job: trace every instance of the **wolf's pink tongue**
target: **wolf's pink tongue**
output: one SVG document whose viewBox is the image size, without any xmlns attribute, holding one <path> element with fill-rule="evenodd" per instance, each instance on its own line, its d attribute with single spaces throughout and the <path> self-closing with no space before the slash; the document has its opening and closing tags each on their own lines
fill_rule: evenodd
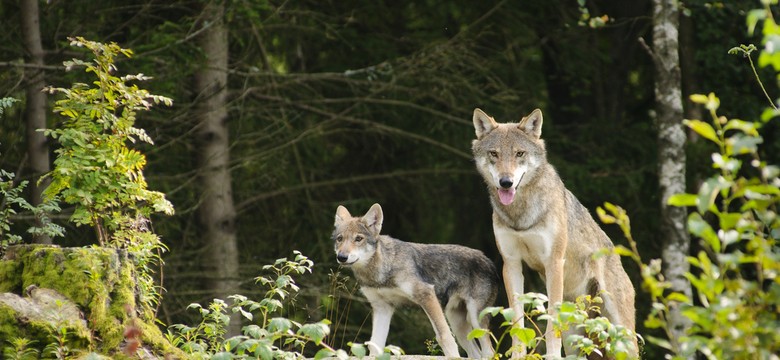
<svg viewBox="0 0 780 360">
<path fill-rule="evenodd" d="M 498 191 L 499 199 L 502 204 L 507 205 L 511 204 L 514 198 L 515 194 L 515 190 L 516 189 L 513 188 L 509 189 L 499 189 Z"/>
</svg>

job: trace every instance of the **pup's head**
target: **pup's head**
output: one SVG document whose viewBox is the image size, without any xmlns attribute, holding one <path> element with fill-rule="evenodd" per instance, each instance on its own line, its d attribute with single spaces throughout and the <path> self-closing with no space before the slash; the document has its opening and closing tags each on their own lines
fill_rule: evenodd
<svg viewBox="0 0 780 360">
<path fill-rule="evenodd" d="M 374 204 L 363 217 L 353 217 L 344 206 L 339 206 L 336 211 L 335 218 L 334 231 L 332 235 L 337 261 L 343 265 L 361 265 L 369 261 L 376 251 L 378 238 L 379 238 L 383 220 L 383 214 L 380 204 Z"/>
<path fill-rule="evenodd" d="M 473 121 L 477 138 L 472 142 L 472 148 L 477 168 L 491 189 L 495 189 L 499 201 L 504 205 L 510 205 L 514 200 L 517 189 L 529 180 L 534 170 L 545 161 L 546 153 L 544 143 L 540 138 L 543 118 L 541 110 L 536 109 L 518 123 L 498 123 L 480 109 L 474 109 Z"/>
</svg>

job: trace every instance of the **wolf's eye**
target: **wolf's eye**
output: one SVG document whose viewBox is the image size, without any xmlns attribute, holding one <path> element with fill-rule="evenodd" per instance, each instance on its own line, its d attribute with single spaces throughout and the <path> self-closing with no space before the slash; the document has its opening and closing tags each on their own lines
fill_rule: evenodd
<svg viewBox="0 0 780 360">
<path fill-rule="evenodd" d="M 492 151 L 488 151 L 488 154 L 492 157 L 498 157 L 498 155 L 497 151 L 491 150 Z"/>
<path fill-rule="evenodd" d="M 340 235 L 336 237 L 336 242 L 341 242 L 343 241 L 343 237 Z"/>
<path fill-rule="evenodd" d="M 526 152 L 521 151 L 517 151 L 519 152 L 516 152 L 516 157 L 519 158 L 523 157 L 525 153 Z"/>
<path fill-rule="evenodd" d="M 355 237 L 354 241 L 356 242 L 360 242 L 364 239 L 363 236 L 358 235 L 358 236 Z"/>
</svg>

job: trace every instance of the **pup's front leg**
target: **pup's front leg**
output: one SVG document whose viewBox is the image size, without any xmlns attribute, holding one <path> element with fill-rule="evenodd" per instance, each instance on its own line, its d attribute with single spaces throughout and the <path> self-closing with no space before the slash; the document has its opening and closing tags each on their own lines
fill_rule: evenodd
<svg viewBox="0 0 780 360">
<path fill-rule="evenodd" d="M 394 309 L 391 305 L 381 301 L 372 301 L 372 334 L 369 346 L 371 356 L 378 356 L 383 353 L 387 338 L 390 324 Z"/>
</svg>

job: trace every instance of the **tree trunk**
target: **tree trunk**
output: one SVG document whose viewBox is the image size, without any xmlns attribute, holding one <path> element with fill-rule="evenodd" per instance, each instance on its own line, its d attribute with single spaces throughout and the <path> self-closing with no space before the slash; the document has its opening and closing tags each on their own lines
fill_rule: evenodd
<svg viewBox="0 0 780 360">
<path fill-rule="evenodd" d="M 684 114 L 686 119 L 703 119 L 702 107 L 694 104 L 688 100 L 690 95 L 700 93 L 696 61 L 695 57 L 696 51 L 695 29 L 691 16 L 680 15 L 680 37 L 679 35 L 680 48 L 679 54 L 680 58 Z M 695 131 L 688 131 L 689 141 L 696 140 L 691 136 L 696 136 Z"/>
<path fill-rule="evenodd" d="M 26 49 L 27 63 L 38 66 L 26 68 L 25 73 L 26 103 L 25 111 L 27 152 L 30 169 L 32 173 L 30 201 L 33 206 L 40 204 L 42 200 L 41 196 L 43 191 L 48 185 L 49 179 L 44 179 L 39 185 L 37 181 L 40 176 L 50 171 L 49 150 L 47 140 L 43 133 L 37 130 L 46 128 L 46 95 L 41 91 L 45 85 L 43 66 L 44 62 L 44 53 L 41 40 L 39 20 L 38 0 L 22 0 L 20 4 L 21 10 L 21 25 L 24 45 Z M 34 243 L 52 244 L 52 238 L 46 235 L 37 235 L 34 239 Z M 37 225 L 41 225 L 40 220 L 36 220 Z"/>
<path fill-rule="evenodd" d="M 653 33 L 653 53 L 656 70 L 655 90 L 658 134 L 659 160 L 659 184 L 661 192 L 661 232 L 663 239 L 662 255 L 665 266 L 664 275 L 672 283 L 672 289 L 691 297 L 691 287 L 683 275 L 690 270 L 687 260 L 690 242 L 686 229 L 686 209 L 667 205 L 667 201 L 672 195 L 685 192 L 685 146 L 686 136 L 682 123 L 683 115 L 678 37 L 679 29 L 679 9 L 677 0 L 654 0 Z M 672 335 L 670 340 L 675 348 L 679 349 L 677 342 L 690 326 L 689 322 L 680 312 L 679 307 L 672 307 L 668 320 Z"/>
<path fill-rule="evenodd" d="M 232 197 L 231 176 L 229 169 L 229 135 L 227 123 L 227 79 L 228 57 L 228 35 L 224 20 L 224 1 L 212 1 L 205 4 L 201 25 L 206 28 L 197 40 L 206 58 L 205 65 L 195 76 L 195 90 L 198 95 L 196 113 L 198 121 L 197 129 L 199 179 L 202 190 L 202 198 L 197 212 L 203 231 L 206 258 L 205 262 L 208 273 L 207 284 L 216 297 L 228 301 L 227 296 L 238 293 L 240 283 L 239 278 L 239 260 L 236 235 L 236 213 Z M 240 317 L 234 313 L 228 331 L 229 335 L 237 335 L 240 331 Z"/>
</svg>

